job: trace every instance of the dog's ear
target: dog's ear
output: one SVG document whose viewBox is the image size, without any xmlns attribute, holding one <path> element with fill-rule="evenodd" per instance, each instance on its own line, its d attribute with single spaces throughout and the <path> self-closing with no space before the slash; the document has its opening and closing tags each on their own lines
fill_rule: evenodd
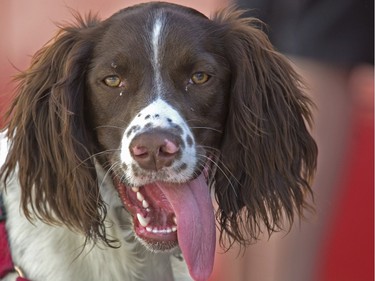
<svg viewBox="0 0 375 281">
<path fill-rule="evenodd" d="M 7 135 L 11 142 L 10 150 L 5 164 L 2 169 L 1 174 L 6 180 L 17 167 L 22 194 L 22 207 L 26 216 L 30 219 L 33 213 L 39 218 L 48 223 L 62 223 L 75 230 L 83 232 L 89 237 L 104 237 L 104 230 L 102 225 L 103 215 L 105 208 L 100 198 L 92 152 L 92 140 L 87 130 L 84 115 L 84 100 L 86 84 L 85 78 L 93 46 L 93 36 L 98 35 L 95 31 L 100 21 L 91 15 L 84 19 L 77 15 L 77 24 L 63 27 L 54 39 L 41 49 L 33 58 L 30 68 L 19 75 L 17 93 L 8 115 L 9 123 L 7 127 Z"/>
<path fill-rule="evenodd" d="M 316 168 L 317 147 L 305 124 L 311 125 L 311 101 L 304 95 L 300 78 L 285 58 L 274 49 L 264 32 L 259 29 L 260 22 L 251 18 L 241 18 L 241 11 L 227 10 L 217 15 L 214 19 L 224 31 L 226 52 L 229 59 L 231 74 L 230 106 L 227 120 L 215 182 L 215 193 L 219 206 L 218 219 L 222 228 L 233 240 L 246 244 L 249 238 L 257 238 L 264 223 L 269 233 L 283 228 L 283 219 L 292 224 L 295 214 L 302 215 L 303 209 L 307 206 L 306 195 L 311 193 L 310 183 Z"/>
</svg>

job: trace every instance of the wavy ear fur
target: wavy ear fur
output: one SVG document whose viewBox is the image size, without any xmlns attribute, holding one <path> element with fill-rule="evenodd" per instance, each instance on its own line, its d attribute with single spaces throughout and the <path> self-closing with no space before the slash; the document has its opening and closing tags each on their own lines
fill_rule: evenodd
<svg viewBox="0 0 375 281">
<path fill-rule="evenodd" d="M 234 240 L 246 245 L 252 237 L 256 239 L 262 229 L 261 225 L 264 224 L 269 233 L 283 228 L 283 218 L 291 224 L 296 214 L 301 216 L 304 208 L 308 205 L 305 200 L 306 194 L 311 194 L 310 184 L 316 168 L 317 147 L 306 126 L 305 122 L 311 125 L 311 101 L 302 93 L 302 84 L 300 78 L 285 58 L 274 49 L 264 33 L 259 28 L 260 22 L 252 18 L 241 18 L 242 12 L 230 10 L 217 14 L 214 19 L 225 31 L 226 52 L 229 58 L 232 73 L 229 112 L 221 151 L 220 166 L 215 181 L 216 198 L 219 205 L 218 219 L 223 230 Z"/>
<path fill-rule="evenodd" d="M 99 20 L 90 15 L 85 20 L 76 14 L 77 25 L 62 28 L 58 35 L 34 56 L 30 68 L 18 76 L 19 83 L 16 97 L 7 116 L 10 121 L 7 127 L 7 136 L 12 141 L 9 153 L 0 175 L 5 183 L 18 165 L 19 182 L 22 190 L 22 208 L 26 216 L 31 219 L 33 214 L 47 223 L 59 224 L 63 223 L 72 229 L 82 232 L 89 238 L 100 238 L 106 241 L 104 228 L 102 223 L 106 210 L 100 196 L 93 159 L 91 158 L 93 147 L 91 137 L 87 131 L 84 116 L 85 75 L 89 62 L 92 49 L 92 31 L 97 27 Z"/>
</svg>

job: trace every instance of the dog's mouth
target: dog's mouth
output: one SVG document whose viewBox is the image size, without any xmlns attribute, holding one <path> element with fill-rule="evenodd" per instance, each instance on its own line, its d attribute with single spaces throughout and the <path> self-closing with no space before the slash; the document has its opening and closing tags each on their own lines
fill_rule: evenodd
<svg viewBox="0 0 375 281">
<path fill-rule="evenodd" d="M 119 183 L 118 188 L 120 197 L 127 210 L 132 214 L 133 218 L 134 231 L 145 243 L 148 248 L 155 251 L 161 251 L 168 250 L 177 246 L 177 219 L 172 206 L 162 191 L 159 187 L 159 183 L 153 183 L 138 187 L 129 188 L 123 184 Z"/>
<path fill-rule="evenodd" d="M 190 275 L 196 280 L 207 280 L 212 271 L 216 241 L 214 211 L 209 190 L 204 173 L 203 171 L 198 177 L 186 183 L 181 184 L 160 182 L 155 182 L 139 187 L 130 187 L 118 181 L 116 185 L 121 199 L 125 207 L 131 214 L 133 218 L 134 232 L 141 240 L 146 247 L 154 251 L 165 251 L 179 246 L 189 269 Z"/>
</svg>

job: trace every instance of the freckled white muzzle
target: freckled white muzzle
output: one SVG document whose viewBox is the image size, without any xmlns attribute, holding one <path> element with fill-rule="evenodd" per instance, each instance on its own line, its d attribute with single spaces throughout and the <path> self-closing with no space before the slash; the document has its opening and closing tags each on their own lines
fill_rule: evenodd
<svg viewBox="0 0 375 281">
<path fill-rule="evenodd" d="M 157 99 L 139 112 L 129 124 L 124 133 L 121 143 L 121 152 L 120 156 L 122 163 L 126 166 L 125 175 L 125 181 L 130 185 L 135 186 L 139 186 L 156 181 L 164 181 L 178 183 L 184 182 L 191 179 L 197 164 L 197 158 L 194 138 L 192 133 L 187 124 L 177 111 L 167 103 L 161 99 Z"/>
</svg>

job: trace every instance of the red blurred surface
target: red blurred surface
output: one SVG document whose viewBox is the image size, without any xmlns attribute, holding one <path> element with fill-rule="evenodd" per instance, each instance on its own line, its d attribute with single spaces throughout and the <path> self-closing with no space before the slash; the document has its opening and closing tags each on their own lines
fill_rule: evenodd
<svg viewBox="0 0 375 281">
<path fill-rule="evenodd" d="M 346 161 L 346 167 L 341 179 L 341 187 L 342 191 L 331 228 L 328 236 L 322 246 L 321 265 L 321 269 L 319 281 L 374 281 L 374 123 L 373 106 L 374 102 L 373 97 L 374 93 L 373 86 L 374 80 L 372 80 L 365 90 L 367 96 L 365 101 L 362 101 L 362 105 L 357 108 L 353 124 L 353 132 L 351 142 Z"/>
</svg>

